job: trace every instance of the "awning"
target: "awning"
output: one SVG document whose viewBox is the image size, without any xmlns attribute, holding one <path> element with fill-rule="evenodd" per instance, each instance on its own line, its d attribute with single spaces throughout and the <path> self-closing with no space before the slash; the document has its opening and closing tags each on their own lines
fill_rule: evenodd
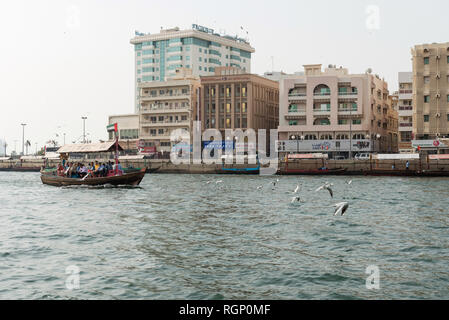
<svg viewBox="0 0 449 320">
<path fill-rule="evenodd" d="M 76 144 L 66 145 L 60 148 L 57 152 L 61 154 L 78 153 L 94 153 L 109 152 L 113 152 L 116 150 L 115 141 L 111 141 L 107 142 L 91 144 Z M 119 151 L 123 151 L 123 149 L 119 144 L 118 149 Z"/>
</svg>

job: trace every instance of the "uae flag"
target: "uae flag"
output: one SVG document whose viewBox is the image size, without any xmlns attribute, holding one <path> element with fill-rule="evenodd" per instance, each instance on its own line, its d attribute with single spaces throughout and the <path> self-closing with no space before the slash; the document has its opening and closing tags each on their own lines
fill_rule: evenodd
<svg viewBox="0 0 449 320">
<path fill-rule="evenodd" d="M 117 123 L 112 124 L 107 126 L 107 131 L 110 132 L 118 132 L 118 128 Z"/>
</svg>

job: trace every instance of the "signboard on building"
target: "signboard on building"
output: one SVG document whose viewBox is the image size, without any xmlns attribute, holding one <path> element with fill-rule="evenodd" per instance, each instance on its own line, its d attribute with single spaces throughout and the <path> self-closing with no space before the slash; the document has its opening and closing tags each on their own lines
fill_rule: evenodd
<svg viewBox="0 0 449 320">
<path fill-rule="evenodd" d="M 439 140 L 413 140 L 412 143 L 412 147 L 416 149 L 419 147 L 422 148 L 430 148 L 434 149 L 443 148 L 449 148 L 447 145 Z"/>
<path fill-rule="evenodd" d="M 280 152 L 348 152 L 351 150 L 354 152 L 373 152 L 373 147 L 372 149 L 373 144 L 371 140 L 310 140 L 306 141 L 302 140 L 285 140 L 277 142 L 277 151 Z M 352 141 L 352 149 L 350 146 Z"/>
<path fill-rule="evenodd" d="M 233 150 L 235 146 L 235 145 L 233 141 L 203 141 L 203 145 L 204 149 L 220 149 L 220 148 L 224 150 L 224 149 L 228 150 L 229 149 Z"/>
</svg>

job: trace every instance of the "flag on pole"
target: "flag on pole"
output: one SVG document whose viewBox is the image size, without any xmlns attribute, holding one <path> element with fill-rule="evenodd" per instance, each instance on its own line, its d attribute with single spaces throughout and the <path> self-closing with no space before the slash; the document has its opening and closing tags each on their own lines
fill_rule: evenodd
<svg viewBox="0 0 449 320">
<path fill-rule="evenodd" d="M 107 126 L 107 131 L 110 132 L 118 132 L 118 128 L 117 123 L 112 124 Z"/>
</svg>

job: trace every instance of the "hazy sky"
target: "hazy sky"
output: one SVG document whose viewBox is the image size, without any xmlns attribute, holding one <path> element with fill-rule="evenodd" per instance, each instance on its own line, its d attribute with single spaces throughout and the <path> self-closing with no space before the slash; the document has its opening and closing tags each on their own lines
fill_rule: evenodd
<svg viewBox="0 0 449 320">
<path fill-rule="evenodd" d="M 449 41 L 449 2 L 444 0 L 410 1 L 351 0 L 329 1 L 257 1 L 239 0 L 215 1 L 211 0 L 131 1 L 106 0 L 100 1 L 14 1 L 0 2 L 0 137 L 9 142 L 8 153 L 13 148 L 17 139 L 17 152 L 22 148 L 22 123 L 26 123 L 25 138 L 31 140 L 33 153 L 37 142 L 39 147 L 58 134 L 60 143 L 65 132 L 67 143 L 81 139 L 83 124 L 80 116 L 87 116 L 86 128 L 92 140 L 106 139 L 107 115 L 133 112 L 134 74 L 133 47 L 129 42 L 135 31 L 155 33 L 162 27 L 190 28 L 195 23 L 242 36 L 241 27 L 248 31 L 251 44 L 256 50 L 252 60 L 252 72 L 261 74 L 272 69 L 272 55 L 274 59 L 274 69 L 286 72 L 302 71 L 302 64 L 320 63 L 347 67 L 353 73 L 362 73 L 369 67 L 389 82 L 391 91 L 397 89 L 397 72 L 411 70 L 410 48 L 416 44 Z"/>
</svg>

